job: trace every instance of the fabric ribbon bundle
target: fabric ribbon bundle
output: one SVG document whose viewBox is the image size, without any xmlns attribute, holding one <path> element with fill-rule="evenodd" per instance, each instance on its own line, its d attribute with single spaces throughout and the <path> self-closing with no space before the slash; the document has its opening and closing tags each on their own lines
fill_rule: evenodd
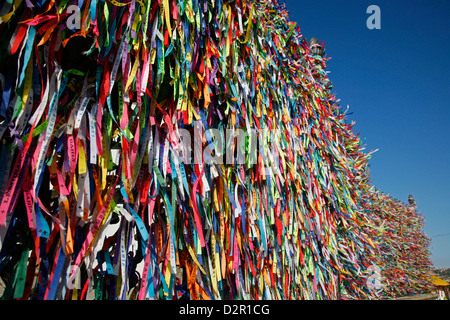
<svg viewBox="0 0 450 320">
<path fill-rule="evenodd" d="M 375 263 L 381 270 L 380 274 L 381 278 L 380 295 L 387 297 L 394 297 L 407 296 L 428 293 L 434 289 L 431 281 L 432 269 L 429 248 L 431 241 L 423 231 L 424 218 L 416 208 L 414 198 L 410 195 L 409 206 L 372 187 L 365 195 L 366 200 L 364 205 L 373 223 L 370 229 L 371 239 L 376 245 Z"/>
<path fill-rule="evenodd" d="M 367 270 L 377 250 L 367 231 L 371 215 L 361 205 L 369 176 L 367 155 L 330 90 L 325 58 L 312 54 L 297 25 L 289 21 L 285 7 L 273 1 L 131 0 L 77 0 L 7 0 L 0 11 L 2 93 L 0 134 L 1 144 L 0 274 L 7 285 L 2 299 L 85 299 L 93 292 L 96 299 L 300 299 L 375 298 L 367 285 Z"/>
</svg>

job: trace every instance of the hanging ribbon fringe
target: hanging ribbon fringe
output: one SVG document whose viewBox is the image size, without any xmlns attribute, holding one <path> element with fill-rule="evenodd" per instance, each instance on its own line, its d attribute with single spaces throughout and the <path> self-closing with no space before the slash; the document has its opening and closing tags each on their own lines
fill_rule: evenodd
<svg viewBox="0 0 450 320">
<path fill-rule="evenodd" d="M 312 53 L 297 24 L 290 22 L 286 8 L 275 1 L 121 0 L 6 1 L 1 7 L 0 76 L 2 92 L 0 110 L 1 165 L 0 170 L 0 274 L 6 286 L 2 299 L 254 299 L 371 299 L 377 296 L 368 284 L 367 268 L 376 261 L 379 243 L 371 238 L 373 222 L 381 223 L 384 217 L 364 207 L 369 176 L 367 155 L 335 98 L 326 72 L 326 58 Z"/>
</svg>

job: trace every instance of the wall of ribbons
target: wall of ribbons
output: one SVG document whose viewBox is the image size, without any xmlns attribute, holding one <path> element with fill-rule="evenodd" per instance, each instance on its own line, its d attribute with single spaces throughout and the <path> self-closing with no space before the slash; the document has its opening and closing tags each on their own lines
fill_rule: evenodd
<svg viewBox="0 0 450 320">
<path fill-rule="evenodd" d="M 415 207 L 404 205 L 370 187 L 369 159 L 372 154 L 367 152 L 332 92 L 322 43 L 304 39 L 297 24 L 290 21 L 285 6 L 274 1 L 170 0 L 6 0 L 0 7 L 0 78 L 1 86 L 0 125 L 1 150 L 0 155 L 0 275 L 4 285 L 3 299 L 55 300 L 114 299 L 376 299 L 383 296 L 428 291 L 427 275 L 430 267 L 427 236 L 422 232 L 423 220 Z M 380 269 L 381 279 L 390 279 L 387 287 L 372 289 L 373 265 Z"/>
</svg>

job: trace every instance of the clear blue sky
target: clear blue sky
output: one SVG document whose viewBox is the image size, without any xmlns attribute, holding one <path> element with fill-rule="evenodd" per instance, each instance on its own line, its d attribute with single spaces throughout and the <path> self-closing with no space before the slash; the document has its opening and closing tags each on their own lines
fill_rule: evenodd
<svg viewBox="0 0 450 320">
<path fill-rule="evenodd" d="M 290 20 L 298 23 L 304 38 L 308 40 L 314 36 L 325 43 L 326 55 L 333 58 L 328 63 L 329 76 L 335 87 L 334 91 L 343 107 L 349 106 L 349 120 L 356 122 L 355 129 L 365 141 L 368 150 L 379 149 L 370 160 L 371 179 L 377 188 L 406 203 L 409 193 L 414 196 L 419 210 L 425 217 L 425 231 L 432 240 L 431 250 L 434 267 L 450 267 L 450 65 L 450 0 L 397 0 L 393 1 L 379 0 L 330 0 L 312 1 L 286 0 Z M 370 15 L 365 12 L 370 4 L 381 8 L 381 30 L 369 30 L 365 24 Z"/>
</svg>

